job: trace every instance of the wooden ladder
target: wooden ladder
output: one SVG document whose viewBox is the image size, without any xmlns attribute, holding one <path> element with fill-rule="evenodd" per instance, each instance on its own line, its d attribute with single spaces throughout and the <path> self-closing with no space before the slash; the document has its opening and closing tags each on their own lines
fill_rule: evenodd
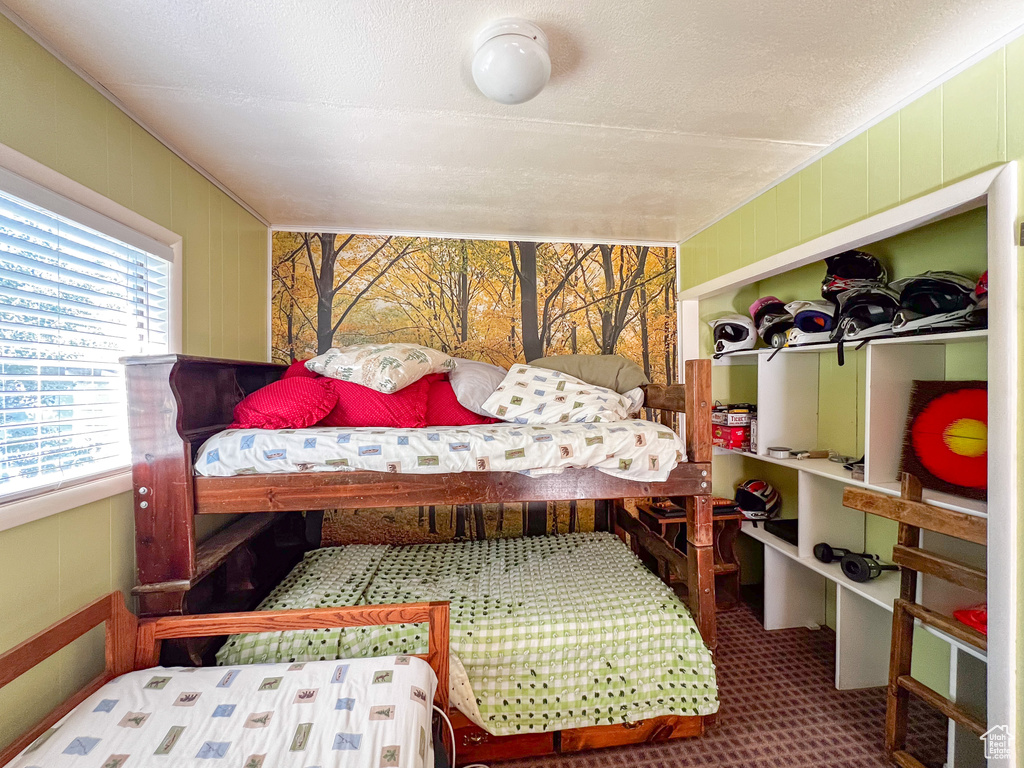
<svg viewBox="0 0 1024 768">
<path fill-rule="evenodd" d="M 954 702 L 911 676 L 911 666 L 915 620 L 936 628 L 960 641 L 985 651 L 987 647 L 987 636 L 951 618 L 916 603 L 918 572 L 923 573 L 981 593 L 986 591 L 986 572 L 920 548 L 920 530 L 924 529 L 987 546 L 987 524 L 984 518 L 940 508 L 922 502 L 921 485 L 915 476 L 903 474 L 900 498 L 856 488 L 846 487 L 843 498 L 843 506 L 898 521 L 898 544 L 893 548 L 892 561 L 901 566 L 900 596 L 894 603 L 885 731 L 885 751 L 893 762 L 905 768 L 925 768 L 924 764 L 905 751 L 910 693 L 981 737 L 987 725 Z"/>
</svg>

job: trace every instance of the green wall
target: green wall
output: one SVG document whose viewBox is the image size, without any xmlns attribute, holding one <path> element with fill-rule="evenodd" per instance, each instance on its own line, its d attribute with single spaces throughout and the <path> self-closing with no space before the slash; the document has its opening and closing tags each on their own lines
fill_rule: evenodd
<svg viewBox="0 0 1024 768">
<path fill-rule="evenodd" d="M 266 360 L 268 241 L 265 227 L 1 15 L 0 18 L 0 142 L 133 210 L 184 237 L 183 345 L 186 353 Z M 90 600 L 113 589 L 129 590 L 135 583 L 134 526 L 130 494 L 125 493 L 0 533 L 0 651 L 5 650 Z M 88 635 L 0 692 L 0 745 L 5 745 L 103 668 L 102 635 Z"/>
<path fill-rule="evenodd" d="M 1019 38 L 853 138 L 708 228 L 680 244 L 680 277 L 684 290 L 1009 160 L 1024 162 L 1024 38 Z M 974 230 L 981 225 L 976 214 L 969 214 L 935 230 L 935 237 L 905 235 L 885 241 L 885 246 L 907 249 L 908 259 L 899 261 L 910 273 L 923 268 L 965 269 L 970 275 L 977 256 Z M 749 372 L 742 365 L 715 369 L 715 398 L 750 392 Z M 749 286 L 738 296 L 720 296 L 701 303 L 701 320 L 746 307 L 759 292 L 759 286 Z M 947 359 L 948 376 L 977 369 L 983 359 L 975 344 L 952 351 Z M 806 289 L 812 281 L 810 274 L 774 279 L 773 290 Z M 883 525 L 868 532 L 874 542 L 888 540 L 893 533 Z M 1024 759 L 1024 725 L 1017 723 L 1018 754 Z M 1024 214 L 1024 173 L 1019 175 L 1019 203 Z M 927 648 L 926 655 L 940 662 L 941 648 Z M 702 349 L 707 349 L 707 330 L 702 328 Z M 1024 649 L 1017 648 L 1018 666 L 1024 661 Z M 1024 707 L 1024 697 L 1018 689 L 1018 703 Z M 820 264 L 814 269 L 820 281 Z"/>
</svg>

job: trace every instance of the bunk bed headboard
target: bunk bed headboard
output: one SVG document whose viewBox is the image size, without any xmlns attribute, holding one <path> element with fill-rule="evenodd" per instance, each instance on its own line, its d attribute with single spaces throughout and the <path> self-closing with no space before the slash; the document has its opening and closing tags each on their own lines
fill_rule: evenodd
<svg viewBox="0 0 1024 768">
<path fill-rule="evenodd" d="M 182 574 L 195 572 L 193 460 L 195 452 L 204 440 L 231 424 L 234 406 L 247 394 L 281 377 L 287 366 L 282 365 L 177 355 L 125 358 L 129 432 L 131 445 L 136 529 L 138 579 L 143 584 L 180 580 Z M 168 539 L 191 545 L 167 547 Z"/>
</svg>

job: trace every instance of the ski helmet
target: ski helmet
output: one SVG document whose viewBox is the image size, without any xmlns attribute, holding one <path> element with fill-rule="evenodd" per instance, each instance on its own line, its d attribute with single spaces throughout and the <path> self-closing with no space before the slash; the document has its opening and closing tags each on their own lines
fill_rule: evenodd
<svg viewBox="0 0 1024 768">
<path fill-rule="evenodd" d="M 714 356 L 717 360 L 724 354 L 736 351 L 753 349 L 756 345 L 757 337 L 756 329 L 753 322 L 748 318 L 738 314 L 730 314 L 710 322 L 714 340 Z"/>
<path fill-rule="evenodd" d="M 899 295 L 893 291 L 881 286 L 855 288 L 838 295 L 838 319 L 829 339 L 838 343 L 837 351 L 840 365 L 844 364 L 843 342 L 876 337 L 890 334 L 892 329 L 892 321 L 899 308 Z"/>
<path fill-rule="evenodd" d="M 744 482 L 737 488 L 735 500 L 740 511 L 747 517 L 751 519 L 772 519 L 778 516 L 781 510 L 781 496 L 775 488 L 764 480 L 754 479 Z"/>
<path fill-rule="evenodd" d="M 877 286 L 885 284 L 887 280 L 887 271 L 877 258 L 867 253 L 856 250 L 851 250 L 825 258 L 826 275 L 822 282 L 821 294 L 823 299 L 836 303 L 839 293 L 857 288 Z"/>
<path fill-rule="evenodd" d="M 793 318 L 787 310 L 784 303 L 775 296 L 767 296 L 756 300 L 750 307 L 749 311 L 757 328 L 758 334 L 765 343 L 772 347 L 781 347 L 785 343 L 786 333 L 793 325 Z"/>
<path fill-rule="evenodd" d="M 893 318 L 892 327 L 895 332 L 902 333 L 938 329 L 968 328 L 972 322 L 967 318 L 974 306 L 973 293 L 976 286 L 975 282 L 957 273 L 945 271 L 929 271 L 920 275 L 895 281 L 889 286 L 900 294 L 900 309 Z"/>
</svg>

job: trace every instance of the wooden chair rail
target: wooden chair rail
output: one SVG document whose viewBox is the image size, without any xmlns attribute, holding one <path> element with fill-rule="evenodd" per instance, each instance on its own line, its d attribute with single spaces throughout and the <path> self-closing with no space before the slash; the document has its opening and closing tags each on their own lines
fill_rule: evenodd
<svg viewBox="0 0 1024 768">
<path fill-rule="evenodd" d="M 843 497 L 843 505 L 847 507 L 893 520 L 908 525 L 983 545 L 987 545 L 987 522 L 985 518 L 956 511 L 939 508 L 920 501 L 891 496 L 859 488 L 845 487 Z"/>
</svg>

